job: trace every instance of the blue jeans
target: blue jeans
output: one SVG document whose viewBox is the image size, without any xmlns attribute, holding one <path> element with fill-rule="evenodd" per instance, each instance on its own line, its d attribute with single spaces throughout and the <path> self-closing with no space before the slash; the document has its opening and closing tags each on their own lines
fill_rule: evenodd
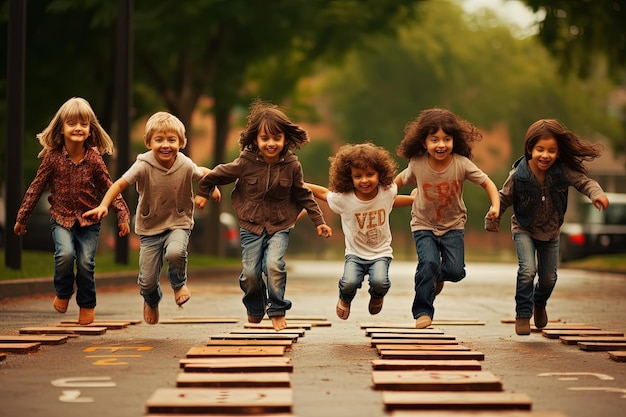
<svg viewBox="0 0 626 417">
<path fill-rule="evenodd" d="M 421 316 L 434 317 L 435 282 L 451 281 L 456 283 L 465 277 L 464 250 L 464 230 L 451 230 L 441 236 L 437 236 L 430 230 L 419 230 L 413 232 L 418 260 L 414 281 L 415 285 L 415 295 L 412 307 L 412 314 L 415 319 Z"/>
<path fill-rule="evenodd" d="M 285 263 L 283 259 L 289 243 L 289 236 L 291 229 L 281 230 L 269 236 L 265 231 L 259 236 L 240 227 L 240 236 L 242 251 L 242 271 L 239 278 L 240 287 L 244 293 L 242 300 L 249 316 L 258 319 L 264 317 L 267 307 L 267 313 L 269 317 L 285 315 L 285 311 L 291 308 L 291 301 L 284 299 L 287 276 Z M 263 272 L 267 279 L 267 285 L 263 279 Z"/>
<path fill-rule="evenodd" d="M 50 220 L 54 247 L 54 284 L 56 296 L 63 299 L 70 299 L 74 292 L 74 282 L 76 286 L 76 300 L 79 307 L 86 308 L 96 308 L 96 287 L 94 275 L 95 267 L 95 256 L 99 239 L 100 223 L 85 227 L 81 227 L 77 223 L 69 229 L 62 227 L 52 219 Z"/>
<path fill-rule="evenodd" d="M 139 267 L 138 284 L 140 288 L 140 293 L 148 305 L 153 308 L 157 306 L 162 298 L 162 291 L 160 287 L 160 276 L 164 261 L 168 261 L 167 277 L 173 290 L 177 290 L 187 283 L 187 274 L 188 244 L 191 231 L 187 229 L 176 229 L 165 231 L 159 234 L 150 236 L 142 235 L 140 239 Z"/>
<path fill-rule="evenodd" d="M 387 293 L 391 285 L 388 273 L 390 263 L 392 258 L 388 257 L 383 257 L 371 260 L 363 259 L 354 255 L 346 255 L 345 259 L 343 275 L 339 281 L 339 298 L 349 305 L 356 295 L 357 290 L 361 288 L 365 275 L 368 275 L 369 285 L 369 293 L 372 298 L 383 298 Z"/>
<path fill-rule="evenodd" d="M 524 233 L 513 234 L 518 260 L 517 282 L 515 298 L 516 304 L 516 318 L 530 318 L 533 313 L 533 305 L 545 307 L 557 281 L 557 271 L 559 252 L 559 239 L 548 241 L 542 241 L 534 239 L 529 235 Z M 538 278 L 536 285 L 534 279 L 537 274 Z"/>
</svg>

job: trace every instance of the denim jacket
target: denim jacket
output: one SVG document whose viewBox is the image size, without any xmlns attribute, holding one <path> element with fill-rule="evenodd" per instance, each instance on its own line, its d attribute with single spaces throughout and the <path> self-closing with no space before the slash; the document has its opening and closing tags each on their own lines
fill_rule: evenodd
<svg viewBox="0 0 626 417">
<path fill-rule="evenodd" d="M 515 193 L 514 192 L 513 208 L 516 218 L 523 228 L 527 228 L 533 219 L 534 214 L 541 203 L 542 199 L 541 186 L 530 169 L 525 157 L 521 157 L 512 165 L 515 169 L 513 176 Z M 561 162 L 558 160 L 546 171 L 546 184 L 550 190 L 551 198 L 553 205 L 559 216 L 559 226 L 563 223 L 565 213 L 567 209 L 568 193 L 568 183 L 561 166 Z"/>
</svg>

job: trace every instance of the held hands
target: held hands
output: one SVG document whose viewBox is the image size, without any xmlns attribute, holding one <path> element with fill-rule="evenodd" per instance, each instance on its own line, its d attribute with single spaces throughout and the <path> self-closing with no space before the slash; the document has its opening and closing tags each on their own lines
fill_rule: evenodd
<svg viewBox="0 0 626 417">
<path fill-rule="evenodd" d="M 100 205 L 95 208 L 84 213 L 83 216 L 85 218 L 90 218 L 100 220 L 108 215 L 108 208 L 105 206 Z"/>
<path fill-rule="evenodd" d="M 197 195 L 194 198 L 194 202 L 196 207 L 200 209 L 203 209 L 205 206 L 208 199 Z"/>
<path fill-rule="evenodd" d="M 491 220 L 495 220 L 498 219 L 499 215 L 499 209 L 496 209 L 492 206 L 491 206 L 486 216 L 487 218 Z"/>
<path fill-rule="evenodd" d="M 322 236 L 323 237 L 328 238 L 332 236 L 332 230 L 328 225 L 324 224 L 317 226 L 317 228 L 318 236 Z"/>
</svg>

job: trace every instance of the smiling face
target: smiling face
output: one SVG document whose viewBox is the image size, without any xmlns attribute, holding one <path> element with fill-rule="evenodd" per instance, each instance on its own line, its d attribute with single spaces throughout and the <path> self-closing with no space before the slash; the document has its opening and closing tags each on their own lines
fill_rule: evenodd
<svg viewBox="0 0 626 417">
<path fill-rule="evenodd" d="M 363 200 L 372 200 L 377 194 L 379 179 L 379 175 L 377 171 L 370 167 L 363 169 L 351 167 L 351 176 L 355 193 L 358 199 Z"/>
<path fill-rule="evenodd" d="M 530 169 L 535 175 L 539 177 L 543 176 L 548 169 L 552 166 L 559 156 L 559 148 L 557 140 L 554 137 L 549 136 L 538 139 L 531 151 L 531 158 L 528 162 Z"/>
<path fill-rule="evenodd" d="M 255 143 L 259 150 L 259 154 L 267 164 L 275 163 L 279 158 L 282 151 L 285 145 L 285 136 L 283 132 L 274 134 L 269 133 L 264 125 L 262 125 L 259 130 L 256 138 Z"/>
<path fill-rule="evenodd" d="M 69 145 L 72 144 L 82 144 L 89 137 L 90 133 L 90 124 L 88 120 L 83 120 L 71 118 L 63 122 L 62 130 L 64 138 L 65 143 Z"/>
<path fill-rule="evenodd" d="M 150 149 L 158 162 L 164 167 L 168 169 L 172 167 L 176 159 L 176 155 L 180 149 L 180 139 L 176 133 L 171 131 L 167 132 L 161 130 L 157 130 L 152 135 L 148 143 L 148 149 Z"/>
<path fill-rule="evenodd" d="M 445 164 L 452 158 L 453 142 L 453 137 L 445 132 L 440 128 L 437 132 L 428 135 L 425 140 L 426 149 L 429 156 L 435 164 Z"/>
</svg>

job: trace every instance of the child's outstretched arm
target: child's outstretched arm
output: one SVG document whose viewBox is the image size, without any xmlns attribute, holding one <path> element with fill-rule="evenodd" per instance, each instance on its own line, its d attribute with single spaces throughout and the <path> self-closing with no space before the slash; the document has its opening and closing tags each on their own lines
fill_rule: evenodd
<svg viewBox="0 0 626 417">
<path fill-rule="evenodd" d="M 329 192 L 329 190 L 325 187 L 318 185 L 310 183 L 304 183 L 305 186 L 311 190 L 315 198 L 317 198 L 324 201 L 327 201 L 327 196 Z"/>
<path fill-rule="evenodd" d="M 491 206 L 486 216 L 488 218 L 492 220 L 498 218 L 500 213 L 500 201 L 499 192 L 494 182 L 488 177 L 481 185 L 486 191 L 489 197 L 491 202 Z"/>
<path fill-rule="evenodd" d="M 89 218 L 95 218 L 98 220 L 100 220 L 108 214 L 108 209 L 114 199 L 130 185 L 125 179 L 121 178 L 112 184 L 104 196 L 99 206 L 95 208 L 84 213 L 82 217 Z M 122 231 L 120 228 L 120 234 Z"/>
<path fill-rule="evenodd" d="M 417 193 L 417 188 L 413 189 L 410 195 L 398 195 L 395 197 L 393 206 L 394 208 L 399 207 L 405 207 L 410 206 L 413 204 L 415 197 Z"/>
</svg>

